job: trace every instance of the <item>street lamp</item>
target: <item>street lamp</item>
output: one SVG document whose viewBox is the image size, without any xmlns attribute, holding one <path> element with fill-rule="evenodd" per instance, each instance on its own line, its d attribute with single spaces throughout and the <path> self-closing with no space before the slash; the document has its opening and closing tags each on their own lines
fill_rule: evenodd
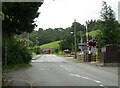
<svg viewBox="0 0 120 88">
<path fill-rule="evenodd" d="M 75 60 L 77 57 L 77 53 L 76 50 L 77 52 L 76 48 L 77 44 L 76 43 L 76 19 L 74 19 L 74 31 L 75 43 Z"/>
<path fill-rule="evenodd" d="M 72 32 L 70 33 L 73 34 L 74 33 L 74 37 L 75 41 L 74 40 L 75 48 L 74 46 L 75 51 L 74 49 L 75 52 L 74 57 L 76 60 L 77 56 L 77 51 L 76 47 L 77 45 L 76 32 L 76 19 L 74 19 L 74 25 L 73 23 L 74 27 L 74 32 Z"/>
</svg>

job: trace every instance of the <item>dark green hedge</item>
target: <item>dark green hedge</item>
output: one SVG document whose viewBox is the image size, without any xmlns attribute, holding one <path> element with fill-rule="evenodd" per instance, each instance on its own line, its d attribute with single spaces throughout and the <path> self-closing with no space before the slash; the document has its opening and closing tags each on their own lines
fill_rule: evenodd
<svg viewBox="0 0 120 88">
<path fill-rule="evenodd" d="M 4 39 L 2 46 L 2 62 L 4 66 L 5 64 L 6 56 L 7 58 L 7 64 L 8 66 L 13 65 L 27 63 L 29 63 L 32 57 L 32 56 L 31 52 L 27 49 L 28 48 L 23 45 L 24 44 L 19 44 L 21 43 L 17 41 L 13 38 L 10 38 L 6 37 L 8 38 Z M 7 56 L 6 54 L 7 52 Z"/>
</svg>

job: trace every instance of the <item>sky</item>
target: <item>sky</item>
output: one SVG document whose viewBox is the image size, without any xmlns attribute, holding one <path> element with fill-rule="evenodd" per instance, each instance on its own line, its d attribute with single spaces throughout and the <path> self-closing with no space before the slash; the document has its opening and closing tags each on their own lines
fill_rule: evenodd
<svg viewBox="0 0 120 88">
<path fill-rule="evenodd" d="M 44 28 L 42 29 L 53 28 L 64 28 L 71 27 L 71 26 L 74 21 L 75 18 L 76 20 L 76 21 L 82 24 L 85 24 L 85 20 L 86 21 L 93 19 L 96 19 L 94 20 L 100 19 L 100 13 L 102 6 L 102 2 L 103 0 L 44 0 L 44 2 L 39 9 L 38 12 L 40 12 L 40 13 L 39 17 L 34 20 L 37 22 L 35 22 L 38 26 L 34 29 L 37 30 L 39 29 L 37 28 Z M 105 0 L 106 1 L 108 6 L 111 6 L 114 11 L 116 15 L 116 19 L 118 19 L 118 3 L 120 0 Z"/>
</svg>

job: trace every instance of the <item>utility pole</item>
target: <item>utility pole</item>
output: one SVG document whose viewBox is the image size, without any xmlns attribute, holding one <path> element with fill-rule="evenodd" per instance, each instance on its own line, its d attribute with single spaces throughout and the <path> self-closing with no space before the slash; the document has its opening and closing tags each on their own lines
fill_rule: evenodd
<svg viewBox="0 0 120 88">
<path fill-rule="evenodd" d="M 86 49 L 87 53 L 85 53 L 86 59 L 87 61 L 88 57 L 88 54 L 89 50 L 88 43 L 89 39 L 88 41 L 88 24 L 86 20 L 86 45 L 87 51 Z"/>
<path fill-rule="evenodd" d="M 87 51 L 88 49 L 88 25 L 86 20 L 86 41 Z"/>
<path fill-rule="evenodd" d="M 74 32 L 75 44 L 75 60 L 77 57 L 77 52 L 76 45 L 77 47 L 76 40 L 76 19 L 74 19 Z"/>
</svg>

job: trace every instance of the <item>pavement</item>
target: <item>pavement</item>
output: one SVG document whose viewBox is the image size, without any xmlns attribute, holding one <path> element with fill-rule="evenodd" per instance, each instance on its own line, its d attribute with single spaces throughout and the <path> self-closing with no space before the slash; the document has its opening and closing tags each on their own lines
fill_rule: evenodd
<svg viewBox="0 0 120 88">
<path fill-rule="evenodd" d="M 9 84 L 7 85 L 10 86 L 31 86 L 31 85 L 30 81 L 29 83 L 30 79 L 26 72 L 26 69 L 22 69 L 20 70 L 10 71 L 7 73 L 5 74 L 9 77 L 13 77 L 11 78 L 12 80 L 13 81 Z"/>
<path fill-rule="evenodd" d="M 0 88 L 1 88 L 2 82 L 2 63 L 0 61 Z"/>
<path fill-rule="evenodd" d="M 27 86 L 31 88 L 32 84 L 31 85 L 30 79 L 26 72 L 26 69 L 22 69 L 20 70 L 10 71 L 4 74 L 8 77 L 13 77 L 9 80 L 11 80 L 11 82 L 7 82 L 7 84 L 5 85 L 10 86 Z M 34 55 L 32 59 L 33 61 L 36 60 L 42 56 L 40 55 Z"/>
<path fill-rule="evenodd" d="M 11 78 L 12 82 L 7 82 L 7 86 L 27 86 L 31 88 L 32 85 L 31 84 L 30 79 L 26 72 L 26 69 L 22 69 L 20 70 L 10 71 L 5 74 L 7 77 L 13 77 Z M 41 55 L 35 55 L 35 57 L 34 55 L 32 59 L 35 60 L 41 57 Z"/>
<path fill-rule="evenodd" d="M 11 74 L 14 78 L 14 82 L 10 85 L 13 86 L 31 86 L 29 87 L 36 86 L 98 86 L 101 88 L 108 88 L 108 86 L 118 86 L 118 68 L 116 67 L 101 67 L 94 65 L 92 65 L 88 63 L 74 63 L 69 61 L 63 57 L 60 57 L 56 55 L 50 54 L 45 54 L 43 55 L 37 56 L 37 59 L 31 61 L 32 67 L 28 68 L 30 69 L 16 70 L 17 71 L 7 73 L 7 75 L 11 76 Z"/>
<path fill-rule="evenodd" d="M 37 54 L 39 55 L 34 55 L 32 58 L 32 60 L 36 60 L 38 58 L 42 56 L 42 55 Z"/>
</svg>

